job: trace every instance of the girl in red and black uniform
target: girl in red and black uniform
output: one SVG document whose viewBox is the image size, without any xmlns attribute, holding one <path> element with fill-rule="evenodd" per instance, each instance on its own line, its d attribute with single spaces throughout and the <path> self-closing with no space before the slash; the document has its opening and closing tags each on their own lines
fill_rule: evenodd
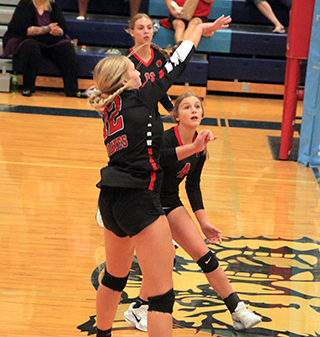
<svg viewBox="0 0 320 337">
<path fill-rule="evenodd" d="M 155 44 L 152 44 L 153 33 L 154 33 L 153 23 L 151 19 L 147 14 L 140 13 L 131 18 L 128 31 L 133 38 L 135 44 L 130 50 L 129 58 L 135 65 L 136 69 L 140 71 L 142 83 L 149 80 L 153 81 L 157 78 L 163 76 L 163 72 L 162 68 L 164 67 L 168 53 Z M 166 93 L 160 101 L 160 102 L 166 110 L 170 112 L 173 108 L 173 104 L 169 96 Z"/>
<path fill-rule="evenodd" d="M 179 147 L 193 143 L 197 136 L 196 128 L 200 125 L 204 112 L 200 98 L 193 93 L 187 92 L 179 97 L 176 101 L 172 116 L 178 125 L 166 131 L 164 136 L 163 153 L 161 162 L 164 172 L 164 177 L 161 192 L 161 202 L 167 216 L 170 226 L 173 238 L 198 264 L 204 273 L 209 283 L 223 300 L 232 315 L 233 327 L 238 330 L 247 329 L 261 322 L 261 318 L 246 308 L 234 291 L 216 257 L 208 248 L 202 237 L 198 228 L 181 201 L 179 195 L 179 185 L 186 178 L 185 186 L 189 201 L 195 216 L 208 243 L 221 243 L 220 231 L 209 222 L 204 208 L 200 185 L 201 174 L 207 155 L 205 150 L 179 160 L 181 156 L 178 151 Z"/>
<path fill-rule="evenodd" d="M 119 55 L 106 57 L 97 64 L 94 71 L 94 78 L 96 89 L 89 98 L 91 106 L 102 112 L 104 124 L 104 140 L 110 159 L 108 165 L 101 170 L 101 180 L 97 185 L 101 190 L 99 198 L 99 207 L 105 228 L 104 230 L 106 257 L 106 269 L 97 292 L 97 337 L 110 337 L 113 323 L 122 290 L 125 286 L 135 250 L 144 276 L 145 288 L 149 303 L 148 319 L 149 325 L 148 332 L 151 337 L 172 337 L 172 314 L 174 299 L 172 276 L 172 267 L 173 255 L 171 233 L 161 205 L 159 193 L 162 175 L 159 163 L 162 143 L 163 129 L 161 118 L 157 110 L 157 104 L 185 68 L 203 34 L 213 34 L 217 29 L 227 28 L 231 18 L 222 16 L 213 23 L 200 24 L 177 49 L 165 66 L 163 77 L 153 81 L 148 81 L 142 86 L 139 72 L 127 57 Z"/>
<path fill-rule="evenodd" d="M 163 150 L 161 156 L 161 164 L 164 174 L 160 197 L 163 208 L 168 219 L 173 239 L 187 252 L 203 271 L 209 283 L 224 301 L 231 314 L 234 328 L 238 330 L 247 329 L 261 322 L 261 318 L 247 308 L 234 291 L 216 257 L 207 246 L 202 237 L 198 228 L 181 201 L 179 195 L 179 185 L 186 177 L 186 191 L 193 211 L 202 231 L 206 238 L 208 243 L 221 243 L 220 231 L 209 222 L 204 208 L 200 185 L 201 174 L 206 158 L 206 150 L 200 152 L 194 151 L 191 155 L 186 151 L 191 148 L 203 130 L 198 135 L 196 131 L 202 120 L 204 111 L 200 97 L 190 92 L 186 92 L 177 98 L 174 109 L 171 115 L 178 125 L 164 132 Z M 147 310 L 148 303 L 146 299 L 144 281 L 137 302 L 132 303 L 124 315 L 126 320 L 141 330 L 147 331 L 147 320 L 143 310 Z M 139 321 L 135 321 L 133 317 L 138 317 Z"/>
</svg>

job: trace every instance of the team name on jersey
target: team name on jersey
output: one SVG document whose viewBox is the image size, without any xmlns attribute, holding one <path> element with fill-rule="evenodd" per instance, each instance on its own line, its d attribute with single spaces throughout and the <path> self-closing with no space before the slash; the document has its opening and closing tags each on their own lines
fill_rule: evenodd
<svg viewBox="0 0 320 337">
<path fill-rule="evenodd" d="M 109 157 L 116 152 L 127 147 L 128 147 L 128 140 L 125 134 L 115 138 L 108 142 L 108 138 L 114 135 L 118 132 L 124 130 L 124 124 L 123 117 L 119 113 L 121 109 L 122 105 L 122 100 L 118 95 L 114 100 L 104 111 L 104 137 L 108 154 Z"/>
<path fill-rule="evenodd" d="M 128 147 L 128 142 L 127 137 L 125 134 L 114 139 L 108 143 L 107 144 L 106 146 L 108 154 L 109 157 L 116 152 L 124 148 Z"/>
</svg>

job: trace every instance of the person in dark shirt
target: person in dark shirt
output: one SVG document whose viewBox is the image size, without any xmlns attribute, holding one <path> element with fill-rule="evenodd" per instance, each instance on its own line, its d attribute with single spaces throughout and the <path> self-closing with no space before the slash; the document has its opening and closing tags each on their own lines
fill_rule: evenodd
<svg viewBox="0 0 320 337">
<path fill-rule="evenodd" d="M 52 0 L 21 0 L 18 4 L 11 20 L 8 25 L 8 29 L 3 38 L 4 49 L 3 58 L 13 54 L 13 61 L 22 71 L 23 76 L 22 95 L 27 97 L 32 95 L 36 90 L 35 81 L 42 60 L 42 56 L 45 56 L 53 61 L 61 72 L 64 84 L 64 91 L 66 96 L 86 98 L 83 94 L 78 91 L 78 65 L 76 53 L 69 37 L 66 33 L 67 25 L 60 6 Z"/>
<path fill-rule="evenodd" d="M 200 185 L 201 173 L 207 156 L 206 149 L 186 156 L 185 147 L 191 146 L 196 140 L 198 135 L 196 129 L 200 125 L 204 112 L 201 100 L 195 93 L 187 92 L 177 98 L 174 109 L 171 114 L 177 125 L 164 132 L 164 139 L 161 157 L 161 164 L 164 174 L 160 197 L 162 206 L 168 219 L 173 239 L 179 245 L 196 261 L 204 273 L 209 283 L 224 301 L 231 314 L 233 322 L 233 327 L 237 330 L 247 329 L 261 322 L 261 318 L 248 309 L 239 298 L 229 282 L 215 255 L 209 249 L 203 239 L 198 228 L 181 201 L 179 195 L 179 185 L 186 178 L 185 186 L 190 204 L 202 231 L 208 243 L 221 243 L 220 231 L 209 222 L 204 208 Z M 146 312 L 148 304 L 143 280 L 140 293 L 137 301 L 131 304 L 129 308 L 124 314 L 125 320 L 143 331 L 147 331 L 147 319 Z"/>
<path fill-rule="evenodd" d="M 108 166 L 101 169 L 101 180 L 97 185 L 100 189 L 98 205 L 105 226 L 104 231 L 106 258 L 106 269 L 98 289 L 96 303 L 97 337 L 110 337 L 113 323 L 122 291 L 126 284 L 135 251 L 139 260 L 140 267 L 143 272 L 146 292 L 149 304 L 148 314 L 149 328 L 149 336 L 172 337 L 172 313 L 174 301 L 172 274 L 173 254 L 171 232 L 160 201 L 160 191 L 162 176 L 160 164 L 160 153 L 163 137 L 163 125 L 157 106 L 159 101 L 184 70 L 203 34 L 213 35 L 214 31 L 228 27 L 232 18 L 222 16 L 214 22 L 200 24 L 176 50 L 163 68 L 163 76 L 153 81 L 147 81 L 142 87 L 139 71 L 135 69 L 134 65 L 126 56 L 120 55 L 107 56 L 96 65 L 93 76 L 96 89 L 90 96 L 90 105 L 101 113 L 104 124 L 104 141 L 109 157 Z"/>
</svg>

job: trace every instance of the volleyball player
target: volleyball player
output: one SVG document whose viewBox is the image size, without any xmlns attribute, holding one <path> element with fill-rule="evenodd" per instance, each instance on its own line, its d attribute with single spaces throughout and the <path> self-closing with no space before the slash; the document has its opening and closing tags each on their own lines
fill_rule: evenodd
<svg viewBox="0 0 320 337">
<path fill-rule="evenodd" d="M 236 330 L 248 329 L 262 321 L 260 317 L 248 309 L 233 289 L 217 258 L 209 249 L 204 241 L 198 228 L 184 206 L 179 196 L 179 185 L 186 178 L 186 190 L 193 212 L 208 243 L 221 243 L 220 231 L 209 222 L 204 208 L 200 185 L 201 174 L 207 155 L 206 150 L 189 155 L 183 152 L 184 148 L 193 144 L 197 137 L 196 129 L 200 124 L 203 117 L 204 111 L 201 99 L 193 93 L 187 92 L 177 98 L 174 109 L 171 114 L 177 125 L 164 132 L 164 140 L 161 158 L 161 165 L 164 171 L 164 177 L 161 190 L 161 203 L 168 219 L 173 239 L 187 252 L 203 271 L 209 283 L 223 300 L 231 314 L 233 326 Z M 130 305 L 128 310 L 124 314 L 126 321 L 132 324 L 141 331 L 148 331 L 147 315 L 148 303 L 143 279 L 141 290 L 138 299 Z"/>
<path fill-rule="evenodd" d="M 148 80 L 153 81 L 162 74 L 162 69 L 166 62 L 166 58 L 170 55 L 158 46 L 152 43 L 154 31 L 153 23 L 150 17 L 147 14 L 139 13 L 130 20 L 128 32 L 134 38 L 134 46 L 130 48 L 130 52 L 129 57 L 141 74 L 142 84 Z M 160 102 L 166 110 L 170 112 L 173 108 L 173 104 L 169 96 L 166 93 L 160 101 Z"/>
<path fill-rule="evenodd" d="M 112 327 L 121 293 L 126 284 L 135 249 L 144 278 L 145 289 L 148 299 L 148 335 L 154 337 L 172 337 L 172 314 L 174 299 L 172 276 L 172 262 L 173 258 L 171 234 L 166 217 L 161 206 L 159 194 L 162 174 L 160 167 L 160 149 L 162 144 L 163 130 L 162 121 L 157 109 L 158 102 L 184 70 L 202 36 L 213 34 L 215 30 L 227 28 L 231 18 L 222 16 L 214 22 L 200 24 L 176 50 L 163 70 L 163 76 L 153 82 L 149 81 L 142 86 L 139 72 L 127 57 L 120 55 L 109 56 L 99 61 L 94 70 L 94 80 L 96 89 L 90 97 L 90 105 L 102 113 L 104 124 L 104 140 L 109 158 L 108 166 L 101 169 L 101 181 L 96 185 L 100 188 L 99 207 L 104 225 L 104 231 L 106 258 L 106 269 L 98 289 L 96 303 L 97 337 L 112 337 Z"/>
</svg>

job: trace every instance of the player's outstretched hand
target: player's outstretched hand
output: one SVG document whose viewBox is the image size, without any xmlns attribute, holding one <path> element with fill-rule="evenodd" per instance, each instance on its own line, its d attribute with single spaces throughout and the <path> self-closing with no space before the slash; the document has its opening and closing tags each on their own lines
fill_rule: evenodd
<svg viewBox="0 0 320 337">
<path fill-rule="evenodd" d="M 226 17 L 223 15 L 221 16 L 213 22 L 209 22 L 200 24 L 201 25 L 203 30 L 202 35 L 208 37 L 213 36 L 214 32 L 221 29 L 225 29 L 229 27 L 229 24 L 232 20 L 230 16 L 226 16 Z"/>
</svg>

